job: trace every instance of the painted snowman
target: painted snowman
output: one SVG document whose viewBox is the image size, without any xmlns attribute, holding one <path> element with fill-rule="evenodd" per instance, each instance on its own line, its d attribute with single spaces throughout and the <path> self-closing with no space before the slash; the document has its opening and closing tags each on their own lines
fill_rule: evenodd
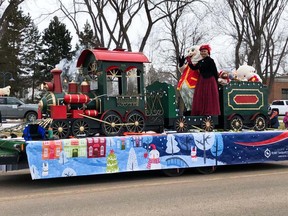
<svg viewBox="0 0 288 216">
<path fill-rule="evenodd" d="M 153 144 L 150 145 L 152 149 L 149 153 L 149 156 L 147 166 L 148 169 L 161 169 L 160 157 L 159 157 L 160 155 L 158 150 L 157 150 L 155 145 Z"/>
</svg>

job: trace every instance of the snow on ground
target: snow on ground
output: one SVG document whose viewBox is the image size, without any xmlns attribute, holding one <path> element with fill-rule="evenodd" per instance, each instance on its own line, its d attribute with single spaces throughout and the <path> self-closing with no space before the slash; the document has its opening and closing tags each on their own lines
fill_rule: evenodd
<svg viewBox="0 0 288 216">
<path fill-rule="evenodd" d="M 12 127 L 17 125 L 23 123 L 23 120 L 19 119 L 15 119 L 17 120 L 7 120 L 3 122 L 2 121 L 2 125 L 0 122 L 0 130 L 6 128 Z"/>
</svg>

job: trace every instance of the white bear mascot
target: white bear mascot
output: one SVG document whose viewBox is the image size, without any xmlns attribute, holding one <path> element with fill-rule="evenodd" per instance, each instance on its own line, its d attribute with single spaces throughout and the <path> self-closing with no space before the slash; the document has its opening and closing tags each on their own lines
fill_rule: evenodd
<svg viewBox="0 0 288 216">
<path fill-rule="evenodd" d="M 240 81 L 257 82 L 261 82 L 262 84 L 262 79 L 260 77 L 256 72 L 255 68 L 246 64 L 242 65 L 236 70 L 236 75 L 238 80 Z"/>
<path fill-rule="evenodd" d="M 190 114 L 193 100 L 194 92 L 197 82 L 199 75 L 199 71 L 197 70 L 192 70 L 188 65 L 189 61 L 190 62 L 195 65 L 198 61 L 202 59 L 201 55 L 199 50 L 200 46 L 195 45 L 188 50 L 188 54 L 185 59 L 185 56 L 179 57 L 179 70 L 181 74 L 177 87 L 184 102 L 186 108 L 186 112 Z M 186 63 L 185 61 L 186 58 Z"/>
</svg>

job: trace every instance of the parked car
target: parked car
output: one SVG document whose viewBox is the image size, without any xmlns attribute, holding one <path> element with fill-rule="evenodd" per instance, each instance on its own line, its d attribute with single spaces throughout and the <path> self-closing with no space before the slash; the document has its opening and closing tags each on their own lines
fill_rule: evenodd
<svg viewBox="0 0 288 216">
<path fill-rule="evenodd" d="M 271 105 L 270 104 L 269 110 L 277 110 L 280 116 L 281 115 L 285 115 L 285 112 L 288 112 L 288 100 L 274 100 Z"/>
<path fill-rule="evenodd" d="M 2 119 L 24 119 L 29 122 L 35 121 L 37 119 L 38 113 L 37 115 L 38 109 L 38 104 L 26 104 L 22 101 L 21 100 L 14 97 L 2 96 L 4 97 L 0 97 L 0 108 Z"/>
</svg>

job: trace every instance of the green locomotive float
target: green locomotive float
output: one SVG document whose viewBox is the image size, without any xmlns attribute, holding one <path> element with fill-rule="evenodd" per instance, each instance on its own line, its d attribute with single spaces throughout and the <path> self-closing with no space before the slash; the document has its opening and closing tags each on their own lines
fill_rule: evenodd
<svg viewBox="0 0 288 216">
<path fill-rule="evenodd" d="M 194 127 L 201 128 L 207 131 L 211 131 L 215 128 L 221 128 L 225 130 L 240 130 L 244 127 L 251 127 L 256 130 L 264 130 L 267 126 L 267 89 L 262 83 L 242 82 L 231 82 L 220 89 L 220 98 L 222 114 L 218 116 L 180 116 L 177 109 L 175 89 L 171 84 L 156 82 L 144 88 L 144 64 L 149 62 L 148 58 L 142 53 L 125 51 L 121 49 L 111 50 L 99 48 L 91 50 L 84 50 L 79 57 L 77 64 L 80 80 L 79 85 L 74 81 L 69 82 L 67 91 L 63 91 L 61 79 L 61 70 L 55 69 L 51 71 L 53 75 L 53 82 L 45 82 L 47 93 L 39 103 L 39 118 L 51 118 L 50 126 L 54 134 L 61 138 L 87 136 L 92 136 L 97 133 L 107 136 L 113 136 L 122 135 L 126 132 L 131 133 L 139 133 L 150 130 L 162 132 L 165 128 L 185 132 Z"/>
</svg>

